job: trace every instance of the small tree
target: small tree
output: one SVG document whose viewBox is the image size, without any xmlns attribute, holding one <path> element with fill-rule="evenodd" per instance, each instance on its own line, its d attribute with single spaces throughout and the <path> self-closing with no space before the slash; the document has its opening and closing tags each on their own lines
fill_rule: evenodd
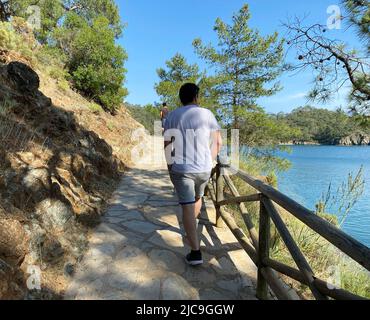
<svg viewBox="0 0 370 320">
<path fill-rule="evenodd" d="M 217 46 L 208 45 L 204 45 L 201 39 L 194 40 L 193 44 L 198 55 L 206 61 L 215 72 L 212 83 L 213 87 L 212 94 L 222 108 L 220 112 L 223 116 L 225 122 L 231 124 L 236 128 L 240 128 L 243 114 L 246 110 L 257 110 L 258 108 L 256 101 L 259 97 L 270 96 L 276 93 L 280 88 L 279 83 L 272 83 L 280 74 L 282 70 L 281 64 L 283 56 L 283 41 L 279 40 L 277 32 L 265 37 L 261 36 L 257 30 L 249 29 L 248 22 L 250 18 L 249 8 L 246 4 L 237 14 L 233 16 L 231 25 L 227 24 L 220 19 L 217 19 L 214 29 L 217 33 L 219 41 Z"/>
<path fill-rule="evenodd" d="M 339 186 L 335 192 L 330 184 L 327 191 L 323 193 L 321 199 L 316 205 L 316 214 L 326 214 L 331 210 L 333 211 L 330 213 L 336 213 L 339 226 L 343 226 L 348 216 L 353 208 L 357 203 L 362 196 L 364 192 L 365 185 L 365 181 L 363 177 L 364 173 L 363 167 L 361 167 L 356 175 L 349 173 L 346 181 Z"/>
<path fill-rule="evenodd" d="M 109 26 L 113 31 L 114 29 L 115 37 L 119 37 L 122 33 L 122 26 L 118 8 L 114 0 L 0 0 L 0 18 L 3 19 L 3 12 L 5 12 L 5 19 L 8 19 L 12 16 L 17 16 L 27 19 L 30 13 L 29 9 L 32 6 L 38 6 L 40 9 L 41 27 L 39 30 L 35 30 L 35 34 L 38 40 L 43 43 L 54 40 L 50 37 L 53 32 L 69 13 L 75 13 L 91 24 L 94 19 L 100 16 L 106 17 L 109 21 Z"/>
<path fill-rule="evenodd" d="M 68 67 L 75 87 L 88 97 L 103 105 L 107 110 L 114 111 L 123 102 L 123 98 L 127 96 L 128 92 L 123 86 L 126 72 L 124 66 L 127 56 L 123 48 L 115 44 L 115 33 L 110 27 L 110 23 L 108 19 L 102 16 L 94 19 L 91 26 L 81 17 L 74 13 L 68 15 L 63 28 L 59 29 L 55 34 L 60 46 L 68 56 Z"/>
<path fill-rule="evenodd" d="M 160 78 L 160 82 L 155 85 L 155 89 L 158 95 L 160 96 L 162 101 L 167 103 L 170 108 L 174 108 L 180 105 L 179 96 L 179 91 L 181 87 L 184 83 L 189 82 L 197 83 L 201 80 L 202 76 L 199 71 L 199 67 L 195 64 L 191 65 L 187 63 L 185 57 L 178 53 L 175 56 L 166 62 L 166 69 L 162 68 L 157 70 L 158 77 Z"/>
</svg>

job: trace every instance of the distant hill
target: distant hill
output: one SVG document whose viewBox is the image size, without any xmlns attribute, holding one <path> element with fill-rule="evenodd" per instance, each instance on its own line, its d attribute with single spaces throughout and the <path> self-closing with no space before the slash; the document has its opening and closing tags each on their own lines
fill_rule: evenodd
<svg viewBox="0 0 370 320">
<path fill-rule="evenodd" d="M 298 144 L 312 144 L 339 145 L 370 145 L 370 128 L 365 126 L 361 121 L 355 117 L 351 117 L 342 110 L 332 111 L 325 109 L 316 108 L 309 106 L 305 106 L 294 110 L 288 114 L 280 113 L 275 116 L 277 120 L 296 128 L 300 130 L 301 134 L 293 139 L 292 139 L 291 143 Z"/>
</svg>

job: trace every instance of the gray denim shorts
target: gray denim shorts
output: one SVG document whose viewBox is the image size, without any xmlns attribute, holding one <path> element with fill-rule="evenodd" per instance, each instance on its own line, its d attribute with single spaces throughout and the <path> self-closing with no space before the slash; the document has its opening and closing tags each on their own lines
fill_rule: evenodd
<svg viewBox="0 0 370 320">
<path fill-rule="evenodd" d="M 196 200 L 201 198 L 204 196 L 205 190 L 211 175 L 211 173 L 179 173 L 171 171 L 170 173 L 170 177 L 175 189 L 178 196 L 180 205 L 195 204 Z"/>
</svg>

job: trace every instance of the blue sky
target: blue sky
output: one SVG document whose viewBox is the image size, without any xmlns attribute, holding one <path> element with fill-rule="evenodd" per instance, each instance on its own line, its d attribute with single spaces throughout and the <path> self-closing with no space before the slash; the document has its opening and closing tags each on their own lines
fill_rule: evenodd
<svg viewBox="0 0 370 320">
<path fill-rule="evenodd" d="M 196 57 L 191 42 L 199 36 L 205 42 L 215 42 L 217 38 L 213 30 L 215 20 L 218 16 L 228 23 L 234 13 L 238 11 L 245 2 L 249 4 L 252 17 L 250 21 L 250 26 L 259 29 L 262 34 L 269 34 L 277 30 L 283 36 L 286 30 L 280 25 L 290 17 L 308 15 L 307 23 L 311 22 L 325 24 L 329 16 L 326 9 L 331 5 L 339 4 L 339 0 L 312 0 L 308 1 L 276 0 L 177 0 L 115 0 L 119 4 L 122 20 L 127 26 L 122 37 L 118 42 L 127 50 L 129 57 L 126 66 L 128 70 L 126 86 L 130 93 L 126 100 L 131 103 L 138 104 L 146 104 L 160 101 L 154 89 L 154 85 L 158 80 L 156 69 L 165 65 L 165 61 L 169 59 L 178 52 L 184 55 L 190 63 L 198 63 L 202 69 L 206 68 L 205 64 Z M 285 88 L 276 95 L 272 97 L 260 99 L 259 103 L 269 112 L 276 113 L 281 111 L 288 112 L 297 107 L 307 103 L 305 96 L 311 87 L 313 77 L 311 72 L 307 72 L 296 75 L 283 75 L 279 80 Z M 346 31 L 344 27 L 340 30 L 330 30 L 331 36 L 342 39 L 356 45 L 356 38 L 352 31 Z M 341 90 L 336 96 L 334 101 L 326 105 L 315 105 L 332 109 L 346 106 L 346 90 Z"/>
</svg>

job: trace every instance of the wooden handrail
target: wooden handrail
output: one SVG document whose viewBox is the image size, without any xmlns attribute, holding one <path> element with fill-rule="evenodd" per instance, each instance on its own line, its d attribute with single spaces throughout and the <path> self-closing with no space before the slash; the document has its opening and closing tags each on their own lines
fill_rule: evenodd
<svg viewBox="0 0 370 320">
<path fill-rule="evenodd" d="M 314 283 L 317 288 L 324 294 L 332 298 L 339 300 L 367 300 L 366 298 L 353 294 L 347 291 L 340 288 L 336 288 L 334 285 L 320 279 L 314 278 Z M 267 258 L 269 259 L 264 259 L 263 263 L 274 270 L 308 286 L 308 284 L 300 271 L 296 269 L 277 261 Z"/>
<path fill-rule="evenodd" d="M 251 186 L 279 205 L 320 235 L 368 270 L 370 271 L 370 249 L 344 232 L 306 208 L 282 193 L 270 186 L 252 177 L 239 169 L 237 176 L 246 182 Z"/>
<path fill-rule="evenodd" d="M 279 299 L 294 299 L 295 297 L 288 293 L 281 280 L 275 272 L 278 272 L 308 286 L 316 299 L 326 299 L 330 297 L 337 299 L 366 299 L 331 285 L 324 281 L 316 278 L 310 266 L 294 240 L 279 213 L 276 203 L 350 257 L 370 271 L 370 249 L 306 208 L 270 186 L 240 170 L 233 170 L 239 178 L 258 191 L 258 194 L 241 196 L 228 173 L 228 169 L 223 165 L 218 164 L 213 173 L 217 175 L 213 179 L 214 185 L 210 182 L 208 187 L 212 199 L 216 207 L 217 215 L 217 225 L 220 225 L 220 218 L 226 223 L 244 249 L 258 267 L 258 274 L 257 297 L 265 300 L 268 296 L 267 286 L 268 284 Z M 298 270 L 269 258 L 270 220 L 272 220 L 297 265 Z M 231 204 L 238 205 L 249 233 L 252 244 L 236 223 L 231 214 L 226 211 L 224 207 Z M 260 201 L 260 226 L 258 235 L 244 202 Z M 231 191 L 232 197 L 224 199 L 224 191 L 225 185 Z"/>
<path fill-rule="evenodd" d="M 261 200 L 261 194 L 253 194 L 255 195 L 241 196 L 228 199 L 218 202 L 218 205 L 221 206 L 229 205 L 234 204 L 239 204 L 245 202 L 257 202 Z"/>
<path fill-rule="evenodd" d="M 222 218 L 225 222 L 227 226 L 231 231 L 242 247 L 246 252 L 253 262 L 257 265 L 258 261 L 257 252 L 255 248 L 244 233 L 239 227 L 231 215 L 227 212 L 221 206 L 220 210 L 220 214 Z M 282 300 L 291 300 L 296 299 L 284 286 L 284 282 L 280 279 L 275 271 L 268 267 L 266 267 L 261 271 L 263 276 L 268 280 L 270 286 L 277 297 Z M 209 183 L 208 188 L 209 194 L 213 202 L 216 203 L 216 197 L 214 187 L 213 185 Z"/>
<path fill-rule="evenodd" d="M 264 260 L 269 258 L 270 244 L 270 217 L 267 209 L 264 203 L 262 201 L 260 204 L 260 212 L 259 235 L 259 249 L 257 253 L 258 257 L 258 270 L 257 293 L 257 298 L 266 300 L 268 297 L 268 284 L 267 280 L 263 275 L 262 270 L 266 267 L 263 262 Z"/>
<path fill-rule="evenodd" d="M 304 278 L 306 283 L 307 283 L 316 299 L 322 300 L 326 300 L 326 298 L 316 287 L 314 283 L 314 273 L 306 259 L 295 242 L 284 222 L 270 199 L 263 197 L 262 202 L 266 209 L 268 213 L 274 222 L 285 244 L 293 258 Z"/>
<path fill-rule="evenodd" d="M 244 221 L 247 227 L 250 236 L 252 240 L 253 244 L 257 251 L 259 246 L 258 241 L 258 235 L 254 225 L 247 209 L 244 204 L 245 203 L 240 203 L 239 206 L 240 211 L 242 215 Z M 231 178 L 224 171 L 224 177 L 226 184 L 234 197 L 239 197 L 240 195 L 237 189 L 233 183 Z"/>
</svg>

